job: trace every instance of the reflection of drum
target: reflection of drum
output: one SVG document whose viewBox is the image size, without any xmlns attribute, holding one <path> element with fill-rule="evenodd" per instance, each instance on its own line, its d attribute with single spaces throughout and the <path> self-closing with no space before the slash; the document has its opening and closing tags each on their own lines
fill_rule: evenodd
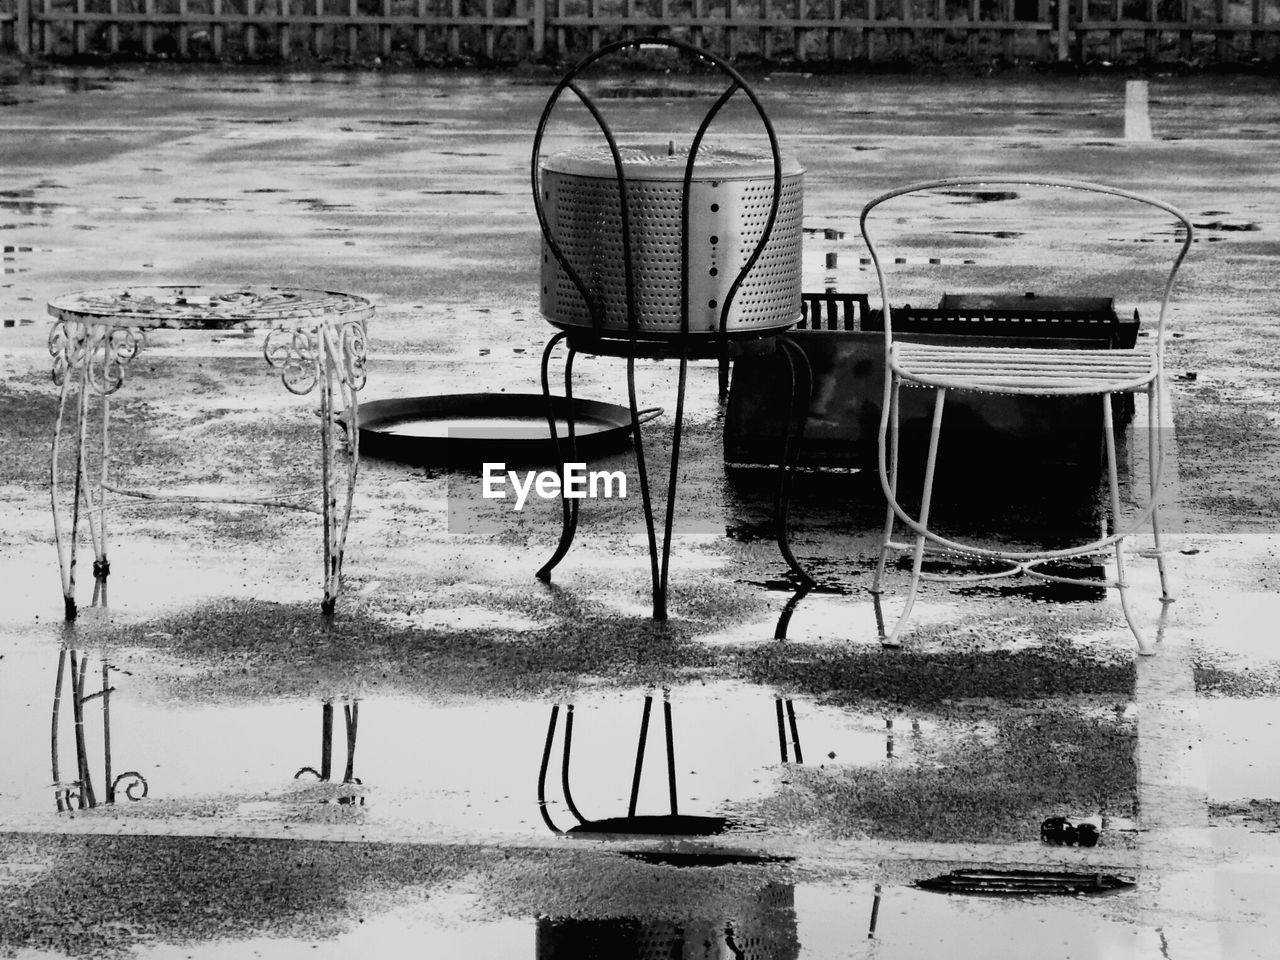
<svg viewBox="0 0 1280 960">
<path fill-rule="evenodd" d="M 683 904 L 682 911 L 691 910 L 700 915 L 692 920 L 621 918 L 595 919 L 538 919 L 536 960 L 730 960 L 794 960 L 800 955 L 794 910 L 794 888 L 791 884 L 769 883 L 750 896 L 729 900 L 721 892 L 708 896 L 714 902 Z"/>
<path fill-rule="evenodd" d="M 705 148 L 699 151 L 689 190 L 689 331 L 703 334 L 719 332 L 722 311 L 734 284 L 764 234 L 773 200 L 773 158 Z M 620 203 L 614 163 L 608 150 L 594 150 L 557 154 L 542 161 L 540 184 L 548 229 L 593 299 L 603 305 L 605 331 L 626 332 L 628 321 Z M 627 149 L 621 151 L 627 183 L 632 262 L 639 334 L 659 338 L 680 333 L 682 301 L 682 195 L 687 153 L 668 154 L 666 147 L 655 151 Z M 803 169 L 795 159 L 783 159 L 781 194 L 773 228 L 759 257 L 737 291 L 727 316 L 726 332 L 767 331 L 789 328 L 801 316 Z M 592 327 L 591 312 L 580 291 L 544 241 L 541 311 L 553 324 L 571 327 Z"/>
</svg>

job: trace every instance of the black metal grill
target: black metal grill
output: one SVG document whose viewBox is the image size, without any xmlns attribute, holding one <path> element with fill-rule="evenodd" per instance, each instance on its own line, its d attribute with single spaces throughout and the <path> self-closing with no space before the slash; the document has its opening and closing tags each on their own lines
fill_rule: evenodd
<svg viewBox="0 0 1280 960">
<path fill-rule="evenodd" d="M 916 308 L 909 305 L 894 309 L 894 334 L 926 334 L 948 336 L 974 336 L 1027 339 L 1061 341 L 1064 347 L 1077 340 L 1081 347 L 1093 348 L 1130 349 L 1135 344 L 1140 322 L 1137 310 L 1130 319 L 1117 315 L 1113 299 L 1101 297 L 1044 297 L 1029 293 L 1020 295 L 944 294 L 936 308 Z M 883 330 L 883 316 L 878 310 L 866 312 L 862 330 Z"/>
</svg>

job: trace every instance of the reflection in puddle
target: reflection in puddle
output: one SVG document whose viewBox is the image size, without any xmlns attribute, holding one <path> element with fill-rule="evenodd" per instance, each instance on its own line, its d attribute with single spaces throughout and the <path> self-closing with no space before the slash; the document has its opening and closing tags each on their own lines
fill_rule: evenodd
<svg viewBox="0 0 1280 960">
<path fill-rule="evenodd" d="M 52 711 L 51 732 L 51 767 L 56 809 L 60 812 L 76 809 L 83 810 L 98 807 L 99 801 L 95 787 L 86 732 L 85 705 L 96 699 L 101 704 L 101 749 L 104 795 L 101 802 L 112 805 L 122 795 L 130 800 L 140 800 L 148 795 L 148 781 L 135 770 L 114 774 L 112 754 L 110 700 L 116 689 L 111 685 L 112 666 L 104 659 L 101 663 L 101 688 L 89 693 L 86 686 L 90 656 L 65 646 L 59 652 Z M 66 699 L 70 707 L 76 765 L 74 780 L 64 780 L 61 748 L 66 726 L 63 716 L 64 687 L 68 686 Z"/>
<path fill-rule="evenodd" d="M 946 190 L 940 191 L 943 195 L 955 197 L 977 203 L 985 203 L 1007 201 L 1017 199 L 1019 194 L 1013 191 L 993 190 Z"/>
<path fill-rule="evenodd" d="M 1183 955 L 1188 945 L 1176 931 L 1136 924 L 1096 898 L 965 898 L 885 885 L 874 928 L 867 923 L 876 901 L 871 882 L 793 882 L 787 877 L 739 875 L 708 868 L 698 880 L 679 884 L 662 880 L 670 875 L 640 866 L 607 896 L 587 897 L 582 914 L 567 914 L 554 907 L 509 916 L 477 895 L 445 892 L 417 905 L 397 907 L 362 918 L 325 937 L 256 938 L 142 948 L 133 956 L 151 958 L 186 957 L 202 960 L 219 957 L 306 955 L 315 958 L 363 956 L 394 957 L 472 957 L 511 960 L 869 960 L 915 960 L 943 956 L 958 960 L 1079 960 L 1086 957 L 1122 960 Z M 1113 894 L 1109 903 L 1123 903 L 1132 893 Z M 527 898 L 537 903 L 540 892 L 532 890 Z"/>
<path fill-rule="evenodd" d="M 995 896 L 1070 895 L 1096 894 L 1133 887 L 1135 883 L 1132 878 L 1101 872 L 1079 872 L 1018 869 L 964 869 L 917 881 L 917 887 L 936 891 Z"/>
<path fill-rule="evenodd" d="M 115 650 L 106 666 L 83 651 L 43 649 L 7 654 L 0 675 L 0 721 L 7 729 L 32 730 L 55 724 L 53 783 L 57 784 L 57 810 L 90 817 L 112 801 L 147 798 L 110 808 L 113 818 L 184 818 L 225 822 L 324 822 L 355 815 L 392 835 L 417 836 L 435 827 L 483 836 L 546 835 L 546 818 L 561 829 L 591 818 L 599 830 L 618 829 L 611 816 L 645 817 L 675 833 L 706 833 L 732 826 L 731 810 L 773 794 L 786 771 L 810 758 L 837 765 L 909 762 L 917 744 L 887 727 L 885 718 L 777 696 L 767 688 L 736 682 L 677 685 L 661 703 L 646 690 L 580 691 L 575 697 L 571 749 L 556 766 L 562 785 L 571 772 L 571 809 L 557 793 L 539 808 L 539 772 L 547 781 L 548 703 L 537 700 L 462 700 L 440 703 L 369 693 L 281 699 L 194 701 L 186 687 L 181 700 L 168 694 L 169 672 L 183 666 L 158 662 L 148 651 Z M 50 741 L 31 736 L 13 741 L 0 785 L 0 816 L 33 824 L 58 814 L 49 802 Z"/>
<path fill-rule="evenodd" d="M 557 833 L 708 836 L 751 824 L 721 815 L 681 813 L 681 804 L 690 799 L 707 809 L 707 787 L 717 790 L 732 782 L 734 789 L 724 790 L 722 803 L 735 803 L 769 794 L 775 777 L 761 775 L 804 763 L 800 722 L 794 700 L 775 696 L 773 730 L 759 697 L 743 703 L 743 721 L 734 726 L 739 735 L 729 738 L 721 727 L 722 740 L 706 753 L 707 742 L 699 736 L 697 754 L 681 752 L 678 766 L 673 704 L 668 691 L 662 700 L 662 737 L 657 748 L 650 748 L 653 694 L 644 695 L 633 750 L 624 725 L 616 721 L 602 732 L 592 729 L 600 720 L 619 716 L 618 703 L 596 703 L 587 715 L 592 727 L 575 726 L 575 704 L 565 707 L 559 764 L 560 800 L 548 800 L 548 781 L 561 714 L 560 705 L 552 706 L 536 784 L 540 814 L 548 828 Z M 837 734 L 843 751 L 856 744 L 848 754 L 826 749 L 825 762 L 873 764 L 895 760 L 894 719 L 860 718 L 867 732 L 854 742 L 844 730 Z M 579 804 L 575 797 L 573 756 L 576 728 L 580 745 L 584 733 L 594 747 L 586 761 L 592 802 Z M 821 746 L 831 747 L 833 714 L 846 723 L 855 718 L 808 704 L 802 706 L 807 727 Z M 644 771 L 647 756 L 660 750 L 665 776 L 650 777 L 646 794 Z M 684 700 L 702 732 L 708 728 L 711 718 L 696 701 Z M 677 767 L 698 779 L 692 792 L 683 793 L 678 782 Z M 768 751 L 771 738 L 776 735 L 779 767 L 773 767 Z M 630 782 L 625 801 L 626 813 L 596 817 L 587 814 L 622 810 L 625 785 Z M 635 758 L 629 781 L 625 780 L 623 764 L 631 755 Z M 911 721 L 912 738 L 917 742 L 923 731 L 919 721 Z M 642 796 L 650 808 L 666 809 L 664 813 L 640 813 Z M 611 784 L 600 773 L 606 765 L 619 779 Z M 737 773 L 736 782 L 727 778 L 729 767 Z M 695 766 L 686 758 L 701 755 Z M 908 755 L 918 743 L 907 742 Z M 753 742 L 745 742 L 748 730 Z"/>
<path fill-rule="evenodd" d="M 653 702 L 651 693 L 644 696 L 627 815 L 588 820 L 572 800 L 571 753 L 574 712 L 574 704 L 567 705 L 562 743 L 561 781 L 564 803 L 578 824 L 565 830 L 558 826 L 548 811 L 546 792 L 547 771 L 552 755 L 560 706 L 553 705 L 538 778 L 538 805 L 545 823 L 554 833 L 635 834 L 653 834 L 677 836 L 704 836 L 722 833 L 730 823 L 726 818 L 718 816 L 693 816 L 679 813 L 679 791 L 677 783 L 673 716 L 669 691 L 664 691 L 663 714 L 669 813 L 643 816 L 637 810 Z M 783 764 L 788 763 L 788 743 L 793 748 L 798 762 L 802 762 L 793 703 L 786 701 L 787 712 L 790 718 L 791 741 L 788 741 L 783 722 L 783 701 L 776 699 L 780 750 Z"/>
<path fill-rule="evenodd" d="M 794 887 L 789 884 L 771 883 L 725 907 L 727 916 L 677 920 L 659 920 L 630 917 L 615 919 L 540 918 L 537 922 L 535 960 L 647 960 L 651 958 L 769 958 L 773 960 L 791 960 L 800 956 L 793 899 Z"/>
<path fill-rule="evenodd" d="M 855 928 L 854 914 L 864 923 L 874 900 L 869 890 L 862 894 L 866 899 L 855 903 L 855 888 L 797 883 L 794 900 L 800 939 L 805 946 L 804 956 L 829 960 L 846 957 L 880 960 L 914 960 L 945 956 L 954 960 L 1065 960 L 1069 958 L 1134 958 L 1159 957 L 1160 932 L 1108 916 L 1104 905 L 1095 899 L 1054 897 L 976 898 L 887 886 L 878 913 L 874 939 Z M 1111 902 L 1120 903 L 1134 894 L 1123 892 L 1111 895 Z"/>
<path fill-rule="evenodd" d="M 695 89 L 665 85 L 619 84 L 601 87 L 593 96 L 597 99 L 688 99 L 706 96 L 706 92 Z"/>
<path fill-rule="evenodd" d="M 305 776 L 324 784 L 330 784 L 332 780 L 334 711 L 333 700 L 322 702 L 321 747 L 320 769 L 308 766 L 301 767 L 294 776 L 295 780 L 302 780 Z M 364 782 L 354 775 L 355 750 L 357 741 L 359 700 L 351 700 L 342 704 L 345 723 L 346 762 L 340 786 L 349 788 L 361 786 Z M 317 802 L 326 803 L 335 801 L 339 804 L 353 804 L 364 805 L 364 797 L 358 789 L 340 789 L 332 794 L 319 797 Z"/>
</svg>

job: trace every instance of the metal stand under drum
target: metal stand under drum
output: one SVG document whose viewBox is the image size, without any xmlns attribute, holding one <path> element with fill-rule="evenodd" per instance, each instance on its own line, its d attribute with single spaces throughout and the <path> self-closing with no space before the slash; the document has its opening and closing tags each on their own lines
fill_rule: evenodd
<svg viewBox="0 0 1280 960">
<path fill-rule="evenodd" d="M 788 366 L 792 406 L 777 499 L 777 535 L 782 554 L 801 582 L 813 583 L 791 552 L 785 534 L 791 476 L 808 407 L 812 377 L 804 353 L 782 333 L 800 318 L 803 167 L 780 154 L 776 134 L 756 95 L 732 66 L 692 45 L 667 38 L 643 38 L 610 44 L 580 62 L 555 87 L 540 120 L 532 151 L 532 190 L 544 240 L 540 310 L 560 331 L 549 340 L 542 359 L 542 384 L 562 469 L 575 451 L 575 427 L 569 418 L 567 456 L 558 434 L 550 388 L 549 364 L 555 348 L 563 342 L 568 351 L 564 372 L 566 395 L 571 402 L 573 361 L 578 352 L 626 359 L 627 388 L 650 555 L 654 619 L 665 620 L 669 562 L 689 361 L 716 360 L 722 367 L 745 352 L 777 352 Z M 622 147 L 598 106 L 577 81 L 585 69 L 610 54 L 661 48 L 692 54 L 729 81 L 702 119 L 688 146 Z M 662 543 L 658 543 L 640 425 L 635 378 L 636 359 L 676 359 L 680 364 Z M 572 91 L 593 119 L 607 147 L 542 157 L 541 148 L 551 115 L 565 90 Z M 723 108 L 739 91 L 748 99 L 768 141 L 768 153 L 758 154 L 704 147 L 706 133 Z M 577 500 L 564 497 L 562 536 L 554 554 L 537 573 L 544 581 L 568 551 L 577 529 Z"/>
<path fill-rule="evenodd" d="M 563 330 L 549 340 L 542 357 L 542 383 L 544 395 L 551 404 L 550 363 L 556 347 L 563 342 L 567 349 L 564 370 L 565 397 L 570 410 L 573 403 L 572 373 L 575 356 L 581 351 L 593 355 L 620 356 L 626 359 L 629 405 L 650 557 L 654 619 L 666 620 L 670 549 L 674 523 L 689 360 L 739 356 L 745 350 L 775 350 L 786 364 L 790 386 L 790 419 L 779 460 L 781 473 L 775 496 L 775 535 L 781 554 L 802 587 L 809 590 L 815 583 L 793 554 L 787 534 L 790 493 L 812 389 L 812 374 L 805 352 L 787 336 L 729 342 L 724 352 L 719 343 L 653 343 L 636 345 L 624 341 L 584 337 Z M 660 359 L 674 356 L 680 362 L 662 538 L 659 543 L 641 429 L 641 416 L 635 383 L 635 359 Z M 579 499 L 562 497 L 562 532 L 554 554 L 537 572 L 538 579 L 550 581 L 552 571 L 567 554 L 577 533 Z M 572 415 L 567 419 L 568 435 L 563 444 L 553 417 L 550 424 L 562 477 L 567 463 L 576 462 L 576 431 Z"/>
</svg>

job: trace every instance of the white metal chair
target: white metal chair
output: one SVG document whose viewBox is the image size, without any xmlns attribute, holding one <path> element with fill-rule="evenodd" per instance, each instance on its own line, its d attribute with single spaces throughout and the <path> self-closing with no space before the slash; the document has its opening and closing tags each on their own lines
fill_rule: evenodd
<svg viewBox="0 0 1280 960">
<path fill-rule="evenodd" d="M 1138 627 L 1129 606 L 1122 542 L 1150 522 L 1164 603 L 1170 600 L 1160 541 L 1159 510 L 1164 446 L 1161 431 L 1164 399 L 1163 366 L 1165 327 L 1174 279 L 1192 241 L 1193 227 L 1185 215 L 1163 201 L 1102 184 L 1053 178 L 992 176 L 943 179 L 909 184 L 875 197 L 861 210 L 860 225 L 878 280 L 884 318 L 885 388 L 879 435 L 879 474 L 889 508 L 872 591 L 880 595 L 889 550 L 913 551 L 912 571 L 903 611 L 892 631 L 881 631 L 882 644 L 896 647 L 909 619 L 921 579 L 971 583 L 1024 574 L 1044 580 L 1117 588 L 1125 618 L 1143 655 L 1156 652 Z M 885 202 L 909 194 L 944 191 L 944 199 L 955 204 L 957 195 L 994 189 L 1000 191 L 1034 188 L 1086 192 L 1153 207 L 1173 218 L 1176 244 L 1164 281 L 1154 333 L 1130 349 L 1047 349 L 1030 346 L 971 346 L 895 340 L 884 260 L 868 229 L 868 216 Z M 963 543 L 930 529 L 930 511 L 944 403 L 949 390 L 1029 396 L 1100 396 L 1111 514 L 1110 529 L 1089 542 L 1058 549 L 1016 550 Z M 1128 522 L 1121 524 L 1121 506 L 1111 394 L 1147 394 L 1150 495 Z M 899 393 L 903 385 L 934 389 L 932 419 L 918 516 L 913 517 L 898 501 Z M 1094 580 L 1058 575 L 1037 569 L 1042 564 L 1113 549 L 1116 557 L 1116 579 Z M 1009 565 L 996 571 L 954 576 L 922 572 L 926 546 Z M 899 520 L 915 535 L 907 542 L 893 539 L 894 526 Z"/>
</svg>

